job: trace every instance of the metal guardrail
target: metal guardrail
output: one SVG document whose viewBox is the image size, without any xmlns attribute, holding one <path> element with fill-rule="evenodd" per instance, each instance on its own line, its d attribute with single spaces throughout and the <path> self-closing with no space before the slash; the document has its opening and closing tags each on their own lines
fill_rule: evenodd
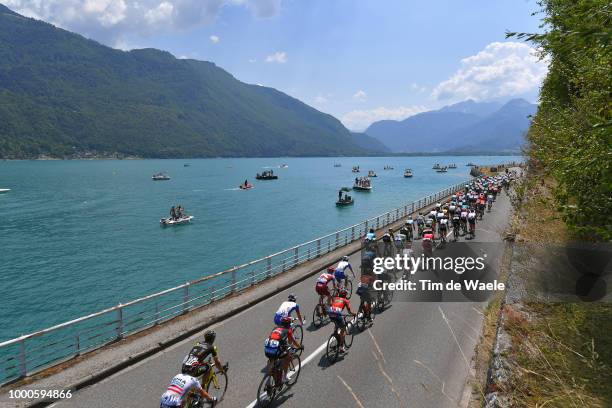
<svg viewBox="0 0 612 408">
<path fill-rule="evenodd" d="M 181 285 L 42 330 L 0 343 L 0 385 L 23 377 L 148 328 L 238 292 L 304 263 L 336 250 L 364 237 L 370 228 L 380 229 L 459 190 L 472 179 L 467 180 L 388 212 L 335 232 L 250 262 L 185 283 Z"/>
</svg>

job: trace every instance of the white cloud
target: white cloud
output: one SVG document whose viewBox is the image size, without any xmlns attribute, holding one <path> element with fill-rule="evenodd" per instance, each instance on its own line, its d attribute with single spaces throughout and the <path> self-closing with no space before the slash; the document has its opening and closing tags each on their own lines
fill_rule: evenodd
<svg viewBox="0 0 612 408">
<path fill-rule="evenodd" d="M 212 23 L 223 7 L 246 7 L 255 17 L 262 18 L 275 16 L 280 12 L 282 0 L 2 0 L 3 4 L 21 14 L 46 21 L 61 27 L 111 45 L 125 39 L 127 35 L 133 34 L 145 37 L 154 33 L 179 31 Z"/>
<path fill-rule="evenodd" d="M 248 62 L 250 63 L 254 63 L 258 61 L 255 59 L 249 59 Z"/>
<path fill-rule="evenodd" d="M 500 97 L 520 95 L 535 90 L 540 86 L 547 71 L 547 62 L 538 60 L 535 49 L 523 43 L 513 42 L 493 42 L 475 55 L 462 59 L 460 68 L 448 79 L 437 85 L 431 94 L 433 100 L 463 100 L 469 98 L 479 100 Z"/>
<path fill-rule="evenodd" d="M 424 86 L 420 85 L 416 83 L 412 83 L 411 85 L 410 83 L 410 90 L 414 92 L 422 93 L 426 91 L 427 88 Z"/>
<path fill-rule="evenodd" d="M 314 99 L 314 104 L 317 105 L 322 106 L 320 105 L 325 105 L 329 102 L 328 98 L 322 95 L 317 95 Z"/>
<path fill-rule="evenodd" d="M 342 123 L 349 129 L 357 131 L 365 130 L 369 125 L 376 121 L 387 119 L 396 120 L 401 120 L 427 110 L 424 106 L 410 106 L 408 107 L 400 106 L 395 108 L 380 107 L 368 110 L 355 110 L 347 113 L 341 117 Z"/>
<path fill-rule="evenodd" d="M 287 56 L 286 52 L 274 52 L 276 53 L 267 56 L 265 60 L 268 63 L 286 63 L 288 59 Z"/>
<path fill-rule="evenodd" d="M 219 43 L 220 39 L 220 37 L 216 35 L 212 35 L 209 37 L 211 41 L 212 42 L 216 44 Z"/>
<path fill-rule="evenodd" d="M 353 96 L 352 98 L 360 102 L 364 102 L 367 98 L 367 96 L 366 92 L 362 90 L 358 90 Z"/>
</svg>

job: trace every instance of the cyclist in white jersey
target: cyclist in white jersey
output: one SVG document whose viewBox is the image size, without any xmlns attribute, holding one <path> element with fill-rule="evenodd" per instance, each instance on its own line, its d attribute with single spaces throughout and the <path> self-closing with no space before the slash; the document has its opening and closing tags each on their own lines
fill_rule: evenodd
<svg viewBox="0 0 612 408">
<path fill-rule="evenodd" d="M 296 302 L 296 298 L 294 294 L 290 294 L 287 301 L 283 302 L 279 307 L 275 314 L 274 321 L 276 326 L 281 326 L 281 321 L 283 317 L 291 317 L 292 312 L 295 311 L 302 325 L 304 324 L 304 320 L 301 315 L 299 308 L 299 306 Z"/>
<path fill-rule="evenodd" d="M 343 256 L 341 261 L 338 264 L 335 270 L 334 275 L 338 283 L 339 287 L 344 287 L 346 282 L 347 277 L 345 272 L 347 268 L 351 271 L 353 278 L 355 278 L 355 274 L 352 267 L 348 261 L 349 260 L 348 256 Z"/>
<path fill-rule="evenodd" d="M 160 402 L 160 408 L 177 408 L 182 407 L 187 401 L 190 394 L 195 393 L 197 396 L 202 397 L 208 401 L 214 406 L 217 401 L 216 397 L 211 397 L 201 386 L 196 377 L 192 376 L 194 367 L 190 366 L 183 366 L 181 373 L 173 377 L 169 384 L 167 389 L 161 397 Z"/>
</svg>

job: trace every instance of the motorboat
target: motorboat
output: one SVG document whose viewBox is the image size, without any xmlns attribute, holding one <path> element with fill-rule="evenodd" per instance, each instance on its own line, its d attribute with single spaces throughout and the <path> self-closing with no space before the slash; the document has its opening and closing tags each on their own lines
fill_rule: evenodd
<svg viewBox="0 0 612 408">
<path fill-rule="evenodd" d="M 272 170 L 266 170 L 261 173 L 262 174 L 258 173 L 256 175 L 256 179 L 259 180 L 274 180 L 278 179 L 278 176 L 274 174 Z"/>
<path fill-rule="evenodd" d="M 335 163 L 333 167 L 341 167 L 341 164 L 339 163 Z"/>
<path fill-rule="evenodd" d="M 408 168 L 409 169 L 405 169 L 404 173 L 404 177 L 408 178 L 413 177 L 413 175 L 412 170 Z"/>
<path fill-rule="evenodd" d="M 448 167 L 448 169 L 456 169 L 457 167 L 457 165 L 453 163 L 454 164 L 450 164 L 446 167 Z"/>
<path fill-rule="evenodd" d="M 243 184 L 238 187 L 242 190 L 247 190 L 253 188 L 253 185 L 251 184 Z"/>
<path fill-rule="evenodd" d="M 171 217 L 164 218 L 160 219 L 160 225 L 165 227 L 166 226 L 170 226 L 181 225 L 190 223 L 190 222 L 194 217 L 190 215 L 184 215 L 181 217 L 176 219 Z"/>
<path fill-rule="evenodd" d="M 290 167 L 286 164 L 282 164 L 278 167 L 280 168 L 284 168 L 282 169 L 287 168 Z"/>
<path fill-rule="evenodd" d="M 385 167 L 384 165 L 384 170 L 393 170 L 394 168 L 393 166 L 387 165 Z"/>
<path fill-rule="evenodd" d="M 366 178 L 357 178 L 353 186 L 353 189 L 359 191 L 371 191 L 372 189 L 371 181 L 369 178 L 365 177 Z"/>
<path fill-rule="evenodd" d="M 444 173 L 447 172 L 447 167 L 441 167 L 437 169 L 436 172 L 440 173 Z"/>
<path fill-rule="evenodd" d="M 352 171 L 353 173 L 357 173 L 360 172 L 359 166 L 353 166 Z"/>
<path fill-rule="evenodd" d="M 354 204 L 354 201 L 352 197 L 348 195 L 346 195 L 337 201 L 336 202 L 336 206 L 340 207 L 352 205 Z"/>
<path fill-rule="evenodd" d="M 12 190 L 10 189 L 0 189 L 0 194 L 8 193 L 8 192 Z"/>
<path fill-rule="evenodd" d="M 190 167 L 190 164 L 189 163 L 185 163 L 184 166 L 185 167 Z"/>
<path fill-rule="evenodd" d="M 436 163 L 432 168 L 432 169 L 437 170 L 441 168 L 440 164 Z"/>
<path fill-rule="evenodd" d="M 377 177 L 376 173 L 373 170 L 369 170 L 368 173 L 368 177 Z"/>
<path fill-rule="evenodd" d="M 168 175 L 161 173 L 157 173 L 152 176 L 152 180 L 155 181 L 166 181 L 171 179 Z"/>
<path fill-rule="evenodd" d="M 470 162 L 465 165 L 469 167 L 475 166 L 475 164 L 471 162 Z"/>
</svg>

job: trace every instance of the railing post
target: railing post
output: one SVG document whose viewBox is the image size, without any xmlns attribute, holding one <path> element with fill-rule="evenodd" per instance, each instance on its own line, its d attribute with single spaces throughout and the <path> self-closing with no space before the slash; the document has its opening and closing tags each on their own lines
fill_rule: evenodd
<svg viewBox="0 0 612 408">
<path fill-rule="evenodd" d="M 354 225 L 351 229 L 351 241 L 352 243 L 355 239 L 355 230 Z"/>
<path fill-rule="evenodd" d="M 336 232 L 335 237 L 335 245 L 334 249 L 337 249 L 339 245 L 339 234 L 340 233 Z"/>
<path fill-rule="evenodd" d="M 123 314 L 122 309 L 123 309 L 121 304 L 119 304 L 117 310 L 117 320 L 116 335 L 116 339 L 118 340 L 122 338 L 123 326 Z"/>
<path fill-rule="evenodd" d="M 316 257 L 319 257 L 321 254 L 321 241 L 319 238 L 317 241 L 317 252 Z"/>
<path fill-rule="evenodd" d="M 295 267 L 298 263 L 299 259 L 298 253 L 299 255 L 299 247 L 296 247 L 294 250 L 294 265 Z"/>
<path fill-rule="evenodd" d="M 266 259 L 267 264 L 266 265 L 266 274 L 268 278 L 271 277 L 271 259 L 272 258 L 268 257 Z"/>
<path fill-rule="evenodd" d="M 19 346 L 19 362 L 20 376 L 24 378 L 27 374 L 26 358 L 26 354 L 25 339 L 24 339 L 20 341 Z"/>
<path fill-rule="evenodd" d="M 186 283 L 183 289 L 183 313 L 186 313 L 188 310 L 188 303 L 187 303 L 189 300 L 189 282 L 186 282 Z"/>
<path fill-rule="evenodd" d="M 253 269 L 251 272 L 251 282 L 250 286 L 256 285 L 255 284 L 255 272 Z M 284 265 L 284 261 L 283 259 L 283 263 Z"/>
<path fill-rule="evenodd" d="M 80 336 L 78 332 L 77 332 L 75 336 L 75 354 L 78 355 L 80 354 Z"/>
<path fill-rule="evenodd" d="M 379 220 L 380 222 L 380 217 L 377 217 L 376 222 L 376 229 L 379 229 L 380 227 Z"/>
<path fill-rule="evenodd" d="M 331 252 L 331 241 L 328 241 L 328 248 L 327 253 Z"/>
<path fill-rule="evenodd" d="M 236 272 L 236 268 L 233 268 L 231 272 L 231 286 L 230 293 L 234 293 L 236 289 L 236 283 L 237 279 Z"/>
<path fill-rule="evenodd" d="M 154 325 L 157 325 L 159 322 L 159 305 L 156 301 L 155 306 L 155 316 Z"/>
<path fill-rule="evenodd" d="M 281 264 L 281 269 L 282 267 L 281 271 L 284 272 L 285 272 L 286 268 L 286 260 L 284 257 Z"/>
<path fill-rule="evenodd" d="M 308 262 L 311 258 L 311 250 L 312 249 L 308 248 L 307 253 L 307 260 Z"/>
</svg>

